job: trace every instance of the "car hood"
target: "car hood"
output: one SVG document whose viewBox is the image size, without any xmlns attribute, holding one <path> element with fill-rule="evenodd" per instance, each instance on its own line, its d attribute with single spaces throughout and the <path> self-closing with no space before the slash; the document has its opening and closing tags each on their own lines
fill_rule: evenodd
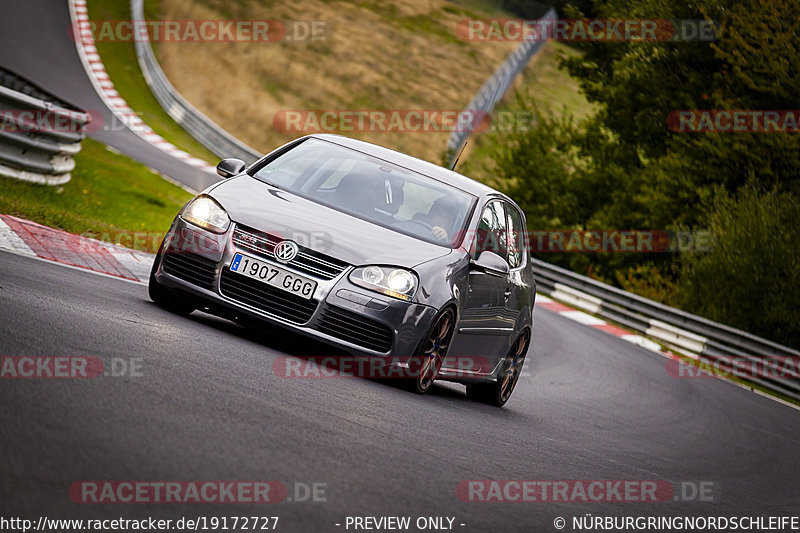
<svg viewBox="0 0 800 533">
<path fill-rule="evenodd" d="M 243 175 L 224 181 L 207 193 L 221 204 L 235 223 L 241 224 L 297 242 L 297 243 L 354 265 L 381 264 L 402 266 L 410 268 L 428 261 L 451 253 L 451 249 L 426 242 L 357 218 L 269 185 L 247 175 Z"/>
</svg>

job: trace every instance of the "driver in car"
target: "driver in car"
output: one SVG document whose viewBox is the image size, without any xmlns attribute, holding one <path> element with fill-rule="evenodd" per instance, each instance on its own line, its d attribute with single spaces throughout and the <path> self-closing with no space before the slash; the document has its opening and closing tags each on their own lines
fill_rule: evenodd
<svg viewBox="0 0 800 533">
<path fill-rule="evenodd" d="M 444 196 L 434 201 L 428 212 L 427 220 L 431 226 L 431 233 L 436 240 L 443 243 L 449 242 L 453 223 L 453 213 L 457 208 L 453 201 Z"/>
</svg>

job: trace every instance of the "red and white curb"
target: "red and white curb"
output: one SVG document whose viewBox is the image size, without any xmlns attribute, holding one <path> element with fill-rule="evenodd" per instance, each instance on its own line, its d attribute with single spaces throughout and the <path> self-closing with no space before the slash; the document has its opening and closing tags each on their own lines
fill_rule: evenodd
<svg viewBox="0 0 800 533">
<path fill-rule="evenodd" d="M 216 175 L 216 169 L 205 161 L 191 155 L 168 142 L 152 130 L 128 105 L 115 89 L 103 64 L 94 42 L 89 20 L 86 0 L 69 0 L 70 15 L 73 29 L 77 34 L 73 36 L 81 61 L 88 76 L 96 91 L 105 104 L 117 119 L 142 139 L 169 155 L 185 162 L 190 165 L 202 170 Z"/>
<path fill-rule="evenodd" d="M 661 353 L 662 349 L 661 345 L 641 335 L 635 334 L 607 322 L 583 311 L 573 309 L 550 298 L 541 294 L 537 294 L 536 301 L 536 305 L 549 310 L 557 314 L 618 337 L 626 341 L 637 345 L 654 352 Z"/>
<path fill-rule="evenodd" d="M 615 325 L 609 323 L 595 316 L 580 310 L 574 309 L 556 301 L 549 297 L 538 293 L 536 299 L 536 307 L 543 308 L 564 317 L 614 336 L 662 356 L 679 362 L 684 360 L 658 343 L 638 334 L 633 333 Z M 696 360 L 700 359 L 699 355 L 687 352 L 687 356 Z"/>
<path fill-rule="evenodd" d="M 20 255 L 41 259 L 72 267 L 88 270 L 95 273 L 140 283 L 146 282 L 154 259 L 154 255 L 103 242 L 51 228 L 20 218 L 0 214 L 0 249 Z"/>
</svg>

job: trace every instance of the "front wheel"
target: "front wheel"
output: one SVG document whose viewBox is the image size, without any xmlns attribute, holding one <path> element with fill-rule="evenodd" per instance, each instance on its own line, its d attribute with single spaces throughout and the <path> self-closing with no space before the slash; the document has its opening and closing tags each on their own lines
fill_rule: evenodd
<svg viewBox="0 0 800 533">
<path fill-rule="evenodd" d="M 484 383 L 467 385 L 466 391 L 468 398 L 501 408 L 509 399 L 521 374 L 528 348 L 529 340 L 529 335 L 527 331 L 518 337 L 505 359 L 496 383 Z"/>
<path fill-rule="evenodd" d="M 435 322 L 426 339 L 420 347 L 420 353 L 413 358 L 412 364 L 419 367 L 419 371 L 414 373 L 414 377 L 407 381 L 408 389 L 418 394 L 424 394 L 428 392 L 439 373 L 448 350 L 455 326 L 455 315 L 452 309 L 447 308 Z"/>
</svg>

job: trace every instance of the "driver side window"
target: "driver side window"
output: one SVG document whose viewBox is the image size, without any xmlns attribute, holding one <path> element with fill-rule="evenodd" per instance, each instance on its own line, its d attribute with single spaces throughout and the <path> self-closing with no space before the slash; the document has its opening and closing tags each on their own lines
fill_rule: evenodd
<svg viewBox="0 0 800 533">
<path fill-rule="evenodd" d="M 495 253 L 507 261 L 507 239 L 506 235 L 507 227 L 507 218 L 503 201 L 491 201 L 484 209 L 479 223 L 474 242 L 475 257 L 476 259 L 485 251 L 490 251 Z"/>
</svg>

